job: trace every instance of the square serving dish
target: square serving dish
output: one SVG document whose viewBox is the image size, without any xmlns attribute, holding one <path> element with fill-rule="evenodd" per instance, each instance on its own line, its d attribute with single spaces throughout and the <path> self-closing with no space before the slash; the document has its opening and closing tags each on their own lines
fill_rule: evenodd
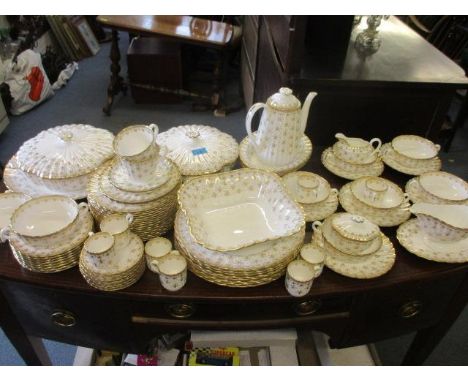
<svg viewBox="0 0 468 382">
<path fill-rule="evenodd" d="M 235 171 L 220 173 L 198 177 L 186 181 L 181 187 L 178 194 L 179 205 L 187 216 L 190 232 L 196 242 L 208 249 L 219 251 L 232 251 L 270 240 L 274 240 L 291 235 L 299 231 L 305 223 L 304 216 L 302 209 L 288 194 L 280 177 L 273 173 L 251 169 L 241 169 Z"/>
</svg>

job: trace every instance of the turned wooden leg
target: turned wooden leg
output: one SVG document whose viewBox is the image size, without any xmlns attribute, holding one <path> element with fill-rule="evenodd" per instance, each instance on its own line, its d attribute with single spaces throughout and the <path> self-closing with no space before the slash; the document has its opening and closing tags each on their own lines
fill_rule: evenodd
<svg viewBox="0 0 468 382">
<path fill-rule="evenodd" d="M 44 366 L 51 365 L 50 359 L 41 339 L 40 338 L 28 336 L 24 331 L 8 304 L 7 301 L 0 290 L 0 325 L 3 330 L 10 341 L 27 365 L 32 366 Z"/>
<path fill-rule="evenodd" d="M 120 54 L 118 41 L 119 41 L 118 31 L 112 29 L 112 41 L 110 54 L 111 64 L 110 68 L 111 70 L 111 75 L 107 93 L 107 103 L 103 108 L 104 114 L 110 115 L 110 112 L 113 102 L 115 94 L 116 96 L 121 90 L 125 95 L 126 91 L 126 87 L 124 83 L 123 79 L 120 75 L 120 60 L 121 56 Z"/>
</svg>

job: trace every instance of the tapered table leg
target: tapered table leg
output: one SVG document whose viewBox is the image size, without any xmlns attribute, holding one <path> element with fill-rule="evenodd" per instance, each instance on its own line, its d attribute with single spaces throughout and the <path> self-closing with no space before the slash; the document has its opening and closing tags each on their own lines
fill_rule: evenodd
<svg viewBox="0 0 468 382">
<path fill-rule="evenodd" d="M 119 40 L 118 31 L 112 29 L 112 40 L 110 53 L 111 65 L 110 67 L 111 71 L 111 75 L 107 93 L 107 103 L 103 108 L 104 114 L 110 115 L 111 108 L 114 100 L 114 96 L 118 94 L 121 90 L 126 95 L 126 87 L 124 83 L 123 79 L 120 75 L 120 59 L 121 57 L 119 49 Z"/>
<path fill-rule="evenodd" d="M 24 331 L 8 304 L 7 300 L 0 291 L 0 325 L 3 330 L 10 341 L 27 365 L 32 366 L 44 366 L 51 365 L 50 359 L 41 339 L 36 337 L 28 336 Z"/>
</svg>

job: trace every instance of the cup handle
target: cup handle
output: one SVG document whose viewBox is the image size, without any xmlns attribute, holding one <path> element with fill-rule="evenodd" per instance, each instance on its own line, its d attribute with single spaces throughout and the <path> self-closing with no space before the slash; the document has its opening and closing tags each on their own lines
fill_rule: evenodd
<svg viewBox="0 0 468 382">
<path fill-rule="evenodd" d="M 8 240 L 11 232 L 10 227 L 7 226 L 7 227 L 2 228 L 0 231 L 0 242 L 4 243 L 5 242 Z"/>
<path fill-rule="evenodd" d="M 264 108 L 267 106 L 263 103 L 257 103 L 253 105 L 252 105 L 249 110 L 246 116 L 245 124 L 246 126 L 246 130 L 248 134 L 250 141 L 252 145 L 256 146 L 256 142 L 253 135 L 251 127 L 252 120 L 254 115 L 259 109 Z"/>
<path fill-rule="evenodd" d="M 156 273 L 160 274 L 159 265 L 158 266 L 159 262 L 158 260 L 151 260 L 151 264 L 155 267 Z"/>
<path fill-rule="evenodd" d="M 374 143 L 377 143 L 377 147 L 376 145 L 375 148 L 372 154 L 379 154 L 380 152 L 380 148 L 382 144 L 382 141 L 378 138 L 374 138 L 370 140 L 370 144 L 374 147 Z"/>
<path fill-rule="evenodd" d="M 330 194 L 335 196 L 339 194 L 339 193 L 338 189 L 334 188 L 333 187 L 330 191 Z"/>
<path fill-rule="evenodd" d="M 159 126 L 153 123 L 147 126 L 153 131 L 153 142 L 157 141 L 156 140 L 156 136 L 157 136 L 159 132 Z"/>
<path fill-rule="evenodd" d="M 129 225 L 133 222 L 134 218 L 134 217 L 131 213 L 127 213 L 125 217 Z"/>
<path fill-rule="evenodd" d="M 411 205 L 410 202 L 410 197 L 408 193 L 404 193 L 404 200 L 400 206 L 400 209 L 403 211 L 408 211 Z"/>
<path fill-rule="evenodd" d="M 315 233 L 321 233 L 321 228 L 322 222 L 320 221 L 314 221 L 312 224 L 312 228 Z"/>
<path fill-rule="evenodd" d="M 439 152 L 441 148 L 442 147 L 438 144 L 435 144 L 435 146 L 437 150 L 437 152 Z"/>
<path fill-rule="evenodd" d="M 78 204 L 78 207 L 81 211 L 81 209 L 89 211 L 89 207 L 87 203 L 86 202 L 82 202 Z"/>
</svg>

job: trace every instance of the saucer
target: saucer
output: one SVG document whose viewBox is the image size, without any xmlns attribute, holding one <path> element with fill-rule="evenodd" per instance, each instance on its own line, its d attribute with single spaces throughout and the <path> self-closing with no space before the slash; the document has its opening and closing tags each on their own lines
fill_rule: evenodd
<svg viewBox="0 0 468 382">
<path fill-rule="evenodd" d="M 453 263 L 457 263 L 468 262 L 468 238 L 457 241 L 437 241 L 433 239 L 420 229 L 417 223 L 417 219 L 411 219 L 400 226 L 397 231 L 397 238 L 401 245 L 410 252 L 422 258 L 436 262 Z"/>
<path fill-rule="evenodd" d="M 353 256 L 347 255 L 335 249 L 327 249 L 327 255 L 325 259 L 325 265 L 332 270 L 337 273 L 347 277 L 359 279 L 367 279 L 379 277 L 391 270 L 395 262 L 396 256 L 394 248 L 389 238 L 382 234 L 382 245 L 378 251 L 370 255 L 364 256 Z M 313 234 L 312 243 L 322 246 L 324 238 L 319 234 Z"/>
<path fill-rule="evenodd" d="M 431 159 L 427 159 L 421 160 L 421 164 L 417 167 L 410 167 L 400 163 L 397 159 L 392 147 L 390 143 L 385 143 L 387 144 L 382 145 L 381 152 L 382 159 L 385 164 L 397 171 L 409 175 L 420 175 L 427 172 L 435 171 L 439 171 L 441 168 L 441 160 L 437 157 Z"/>
<path fill-rule="evenodd" d="M 384 166 L 381 160 L 379 159 L 369 164 L 362 165 L 358 165 L 345 162 L 336 157 L 331 147 L 329 147 L 323 151 L 321 158 L 322 163 L 329 171 L 338 176 L 346 179 L 353 180 L 366 176 L 377 176 L 381 175 L 384 169 Z"/>
<path fill-rule="evenodd" d="M 116 187 L 124 191 L 133 192 L 142 192 L 154 190 L 164 184 L 169 178 L 171 169 L 173 165 L 165 158 L 161 157 L 156 166 L 153 173 L 151 174 L 149 178 L 144 181 L 133 179 L 129 174 L 123 163 L 120 160 L 113 163 L 109 172 L 109 178 L 114 185 Z"/>
<path fill-rule="evenodd" d="M 339 195 L 339 200 L 342 207 L 348 212 L 366 217 L 368 219 L 381 227 L 390 227 L 399 225 L 409 219 L 411 215 L 410 211 L 399 207 L 390 209 L 380 209 L 369 206 L 356 198 L 354 196 L 351 190 L 351 183 L 346 183 L 341 189 Z"/>
<path fill-rule="evenodd" d="M 245 167 L 253 168 L 267 171 L 274 172 L 281 176 L 299 169 L 305 165 L 309 159 L 312 153 L 312 143 L 306 135 L 303 135 L 298 152 L 297 158 L 289 164 L 281 166 L 273 166 L 263 163 L 258 157 L 252 147 L 249 136 L 246 136 L 242 141 L 240 145 L 240 153 L 239 153 L 241 164 Z"/>
<path fill-rule="evenodd" d="M 312 222 L 318 220 L 322 220 L 333 214 L 337 210 L 338 204 L 338 195 L 332 191 L 327 198 L 323 201 L 317 203 L 309 204 L 300 204 L 303 209 L 306 222 Z"/>
<path fill-rule="evenodd" d="M 86 267 L 93 272 L 101 274 L 110 274 L 124 272 L 138 264 L 144 254 L 144 247 L 143 242 L 135 233 L 130 233 L 130 240 L 124 244 L 115 244 L 114 252 L 114 256 L 91 256 L 84 251 L 82 253 L 83 260 Z"/>
</svg>

